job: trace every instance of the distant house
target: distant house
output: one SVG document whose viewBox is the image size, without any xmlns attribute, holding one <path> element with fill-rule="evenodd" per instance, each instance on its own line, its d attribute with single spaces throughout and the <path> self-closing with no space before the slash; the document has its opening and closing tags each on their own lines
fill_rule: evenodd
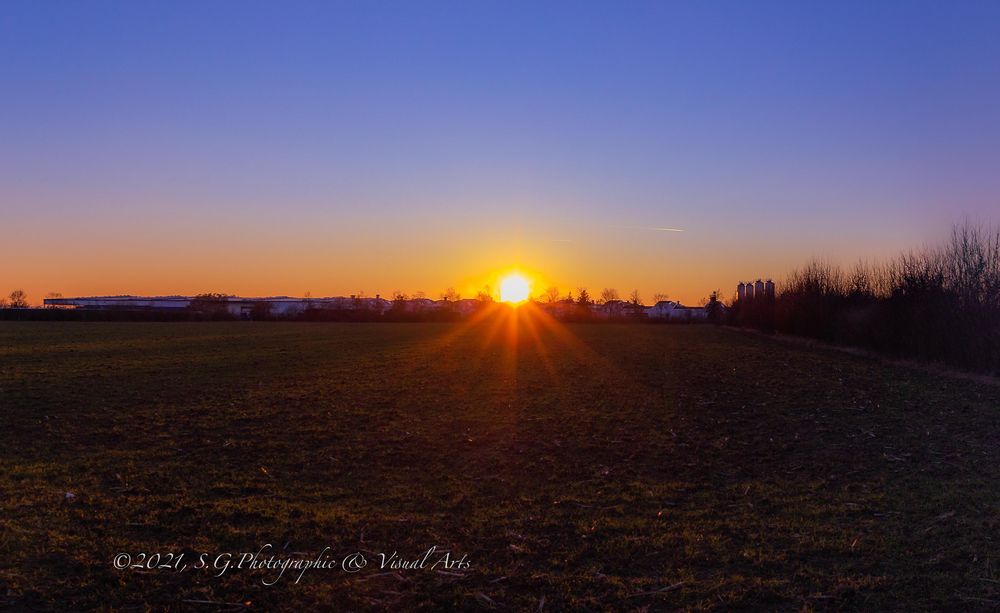
<svg viewBox="0 0 1000 613">
<path fill-rule="evenodd" d="M 622 313 L 625 318 L 630 319 L 646 319 L 647 317 L 646 307 L 643 305 L 630 302 L 625 302 L 622 306 Z"/>
<path fill-rule="evenodd" d="M 691 307 L 685 306 L 677 302 L 668 300 L 658 302 L 654 305 L 646 309 L 646 314 L 651 320 L 670 321 L 707 321 L 709 315 L 708 310 L 704 307 Z"/>
<path fill-rule="evenodd" d="M 361 310 L 375 312 L 381 314 L 387 311 L 392 307 L 392 303 L 378 295 L 374 297 L 365 297 L 353 296 L 349 298 L 350 305 L 342 308 L 358 311 Z M 317 308 L 323 308 L 322 304 Z M 339 300 L 343 301 L 345 299 L 341 298 Z"/>
<path fill-rule="evenodd" d="M 622 306 L 624 302 L 620 300 L 609 300 L 601 304 L 595 304 L 591 305 L 592 314 L 599 319 L 619 319 L 622 315 Z"/>
<path fill-rule="evenodd" d="M 440 301 L 436 301 L 428 298 L 413 298 L 406 301 L 405 311 L 415 313 L 427 312 L 437 310 L 441 307 Z"/>
<path fill-rule="evenodd" d="M 467 299 L 460 299 L 452 303 L 452 308 L 460 315 L 464 317 L 472 314 L 479 308 L 481 307 L 481 301 L 474 299 L 465 298 Z"/>
<path fill-rule="evenodd" d="M 573 317 L 581 307 L 575 301 L 568 299 L 562 299 L 551 302 L 538 303 L 541 308 L 548 314 L 554 318 L 559 319 Z"/>
<path fill-rule="evenodd" d="M 644 319 L 646 316 L 646 310 L 644 306 L 621 300 L 611 300 L 601 304 L 591 305 L 591 311 L 594 317 L 601 319 L 617 320 L 624 319 Z"/>
</svg>

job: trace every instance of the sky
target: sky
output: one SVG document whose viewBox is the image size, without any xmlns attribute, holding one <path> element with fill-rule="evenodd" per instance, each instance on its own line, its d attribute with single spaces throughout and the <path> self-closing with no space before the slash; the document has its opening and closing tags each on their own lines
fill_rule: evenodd
<svg viewBox="0 0 1000 613">
<path fill-rule="evenodd" d="M 539 293 L 547 284 L 572 289 L 660 292 L 692 304 L 719 288 L 728 297 L 740 279 L 780 278 L 814 256 L 846 265 L 941 241 L 956 221 L 1000 222 L 1000 4 L 993 2 L 316 2 L 7 2 L 0 6 L 0 293 L 22 287 L 36 303 L 51 291 L 70 296 L 220 292 L 247 296 L 424 293 L 433 298 L 450 286 L 466 296 L 514 267 L 531 275 Z"/>
</svg>

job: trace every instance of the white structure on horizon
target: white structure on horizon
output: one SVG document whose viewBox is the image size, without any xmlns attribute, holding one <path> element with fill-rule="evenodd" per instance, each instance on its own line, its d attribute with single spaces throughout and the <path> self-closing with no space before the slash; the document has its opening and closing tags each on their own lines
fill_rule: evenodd
<svg viewBox="0 0 1000 613">
<path fill-rule="evenodd" d="M 336 310 L 369 310 L 381 313 L 391 308 L 391 303 L 377 295 L 373 298 L 353 296 L 349 297 L 297 298 L 284 296 L 260 298 L 245 298 L 234 296 L 226 297 L 224 301 L 226 310 L 233 316 L 242 317 L 249 317 L 255 305 L 266 304 L 269 314 L 277 316 L 290 316 L 299 314 L 310 308 Z M 44 306 L 61 306 L 102 310 L 114 309 L 127 310 L 149 310 L 174 311 L 188 308 L 198 297 L 172 296 L 143 297 L 139 296 L 104 296 L 106 297 L 44 298 Z"/>
<path fill-rule="evenodd" d="M 688 307 L 674 301 L 667 300 L 658 302 L 654 305 L 646 309 L 647 316 L 651 319 L 688 321 L 696 321 L 707 320 L 709 315 L 708 310 L 704 307 Z"/>
<path fill-rule="evenodd" d="M 736 292 L 738 301 L 752 301 L 757 298 L 773 298 L 775 295 L 775 286 L 774 281 L 768 278 L 766 282 L 759 278 L 754 282 L 740 282 L 737 286 Z"/>
</svg>

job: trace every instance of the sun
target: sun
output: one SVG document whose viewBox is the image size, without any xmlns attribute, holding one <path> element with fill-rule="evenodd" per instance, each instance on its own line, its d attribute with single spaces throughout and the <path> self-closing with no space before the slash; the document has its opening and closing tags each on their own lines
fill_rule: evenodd
<svg viewBox="0 0 1000 613">
<path fill-rule="evenodd" d="M 529 298 L 531 289 L 529 281 L 523 276 L 516 273 L 512 273 L 502 278 L 499 285 L 501 301 L 512 304 L 518 304 L 524 302 Z"/>
</svg>

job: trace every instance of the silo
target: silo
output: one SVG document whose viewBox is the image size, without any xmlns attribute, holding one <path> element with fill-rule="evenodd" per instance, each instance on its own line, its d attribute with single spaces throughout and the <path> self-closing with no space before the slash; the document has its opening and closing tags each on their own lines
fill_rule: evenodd
<svg viewBox="0 0 1000 613">
<path fill-rule="evenodd" d="M 754 291 L 755 297 L 762 298 L 765 296 L 765 289 L 764 282 L 759 278 L 755 283 Z"/>
<path fill-rule="evenodd" d="M 750 282 L 745 283 L 745 289 L 746 299 L 751 302 L 754 298 L 754 285 Z"/>
<path fill-rule="evenodd" d="M 765 284 L 765 296 L 770 298 L 774 298 L 775 294 L 775 285 L 772 279 L 768 279 Z"/>
<path fill-rule="evenodd" d="M 745 282 L 740 282 L 737 287 L 737 301 L 741 301 L 745 300 Z"/>
</svg>

